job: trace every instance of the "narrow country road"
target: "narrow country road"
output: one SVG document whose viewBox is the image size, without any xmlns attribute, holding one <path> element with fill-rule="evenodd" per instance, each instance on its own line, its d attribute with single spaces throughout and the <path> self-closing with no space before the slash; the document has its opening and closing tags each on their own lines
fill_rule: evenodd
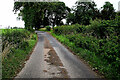
<svg viewBox="0 0 120 80">
<path fill-rule="evenodd" d="M 74 55 L 66 48 L 60 43 L 50 35 L 48 33 L 39 31 L 36 31 L 36 32 L 38 35 L 38 41 L 36 46 L 32 54 L 29 59 L 26 63 L 24 68 L 21 71 L 15 78 L 96 78 L 98 77 L 90 68 Z"/>
</svg>

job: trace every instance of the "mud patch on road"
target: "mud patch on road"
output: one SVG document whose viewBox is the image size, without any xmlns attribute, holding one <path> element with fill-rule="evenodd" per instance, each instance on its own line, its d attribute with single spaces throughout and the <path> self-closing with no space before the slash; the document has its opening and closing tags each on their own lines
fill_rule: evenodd
<svg viewBox="0 0 120 80">
<path fill-rule="evenodd" d="M 45 74 L 51 78 L 69 78 L 68 74 L 61 61 L 52 47 L 49 42 L 47 38 L 45 38 L 44 46 L 45 50 L 44 48 L 44 55 L 45 67 L 46 68 L 42 71 L 46 73 Z"/>
</svg>

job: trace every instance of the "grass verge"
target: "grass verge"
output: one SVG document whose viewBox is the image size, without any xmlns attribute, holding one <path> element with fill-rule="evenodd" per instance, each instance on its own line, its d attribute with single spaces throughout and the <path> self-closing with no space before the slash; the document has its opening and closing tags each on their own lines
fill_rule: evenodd
<svg viewBox="0 0 120 80">
<path fill-rule="evenodd" d="M 26 61 L 27 60 L 31 53 L 33 49 L 33 48 L 35 45 L 37 41 L 37 35 L 35 34 L 33 34 L 34 38 L 32 38 L 26 42 L 28 42 L 28 45 L 25 45 L 24 48 L 16 48 L 18 49 L 12 48 L 12 52 L 8 54 L 4 60 L 3 59 L 2 66 L 2 78 L 14 78 L 19 71 L 23 68 L 25 60 Z"/>
<path fill-rule="evenodd" d="M 52 37 L 53 36 L 62 43 L 68 48 L 76 55 L 82 59 L 83 61 L 84 59 L 86 63 L 90 66 L 92 70 L 99 74 L 100 77 L 102 78 L 106 77 L 107 78 L 111 77 L 109 76 L 111 72 L 112 71 L 115 69 L 110 68 L 105 59 L 102 58 L 98 56 L 96 56 L 94 52 L 89 51 L 89 50 L 78 47 L 76 47 L 75 43 L 68 41 L 70 40 L 63 35 L 56 35 L 55 33 L 51 33 Z M 106 72 L 106 73 L 103 72 L 107 71 Z"/>
</svg>

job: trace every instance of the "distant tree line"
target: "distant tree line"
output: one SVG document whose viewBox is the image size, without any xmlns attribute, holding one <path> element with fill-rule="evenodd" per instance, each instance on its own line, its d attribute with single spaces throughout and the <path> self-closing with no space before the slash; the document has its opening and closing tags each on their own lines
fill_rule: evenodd
<svg viewBox="0 0 120 80">
<path fill-rule="evenodd" d="M 50 25 L 54 26 L 53 27 L 53 29 L 55 25 L 59 26 L 64 24 L 63 23 L 62 20 L 64 19 L 68 20 L 67 21 L 68 26 L 70 24 L 76 24 L 76 23 L 84 25 L 88 25 L 90 24 L 90 20 L 98 19 L 105 20 L 115 19 L 116 14 L 115 10 L 113 6 L 114 5 L 109 2 L 105 2 L 105 6 L 104 4 L 102 8 L 101 6 L 101 10 L 97 9 L 96 6 L 95 2 L 91 1 L 93 2 L 83 2 L 77 1 L 75 7 L 74 5 L 72 9 L 70 9 L 70 8 L 66 6 L 64 2 L 15 2 L 14 5 L 14 10 L 12 10 L 16 13 L 18 11 L 20 11 L 21 12 L 17 15 L 19 16 L 18 18 L 23 20 L 25 23 L 25 28 L 29 30 L 30 30 L 34 29 L 32 28 L 39 29 L 42 27 L 40 26 L 44 27 Z M 120 13 L 117 14 L 120 15 Z"/>
<path fill-rule="evenodd" d="M 71 9 L 71 13 L 68 14 L 67 19 L 67 23 L 70 24 L 68 23 L 75 24 L 76 23 L 86 25 L 90 24 L 90 20 L 98 19 L 105 20 L 115 19 L 116 14 L 115 10 L 113 6 L 114 5 L 109 2 L 104 2 L 106 3 L 102 6 L 104 7 L 101 7 L 101 10 L 98 10 L 96 7 L 96 6 L 95 2 L 91 1 L 93 2 L 82 2 L 78 1 L 74 4 L 77 4 Z"/>
<path fill-rule="evenodd" d="M 20 12 L 18 16 L 20 16 L 17 18 L 22 18 L 22 19 L 25 23 L 25 28 L 29 30 L 33 29 L 33 28 L 38 29 L 42 26 L 41 25 L 44 27 L 50 25 L 52 25 L 54 27 L 56 25 L 63 25 L 62 19 L 66 18 L 68 13 L 70 12 L 70 8 L 67 7 L 64 2 L 28 2 L 30 3 L 26 2 L 15 2 L 14 5 L 14 10 L 13 10 L 15 13 L 20 10 Z"/>
</svg>

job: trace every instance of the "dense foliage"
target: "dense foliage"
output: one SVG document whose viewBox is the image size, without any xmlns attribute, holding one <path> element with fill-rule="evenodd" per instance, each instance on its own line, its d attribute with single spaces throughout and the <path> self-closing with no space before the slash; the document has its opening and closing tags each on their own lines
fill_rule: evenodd
<svg viewBox="0 0 120 80">
<path fill-rule="evenodd" d="M 32 28 L 38 29 L 42 26 L 43 27 L 50 25 L 52 25 L 54 27 L 56 25 L 61 25 L 62 21 L 62 19 L 66 18 L 66 17 L 70 10 L 65 4 L 64 2 L 28 2 L 30 3 L 26 2 L 15 2 L 14 5 L 14 10 L 15 12 L 20 11 L 19 16 L 20 19 L 22 16 L 22 19 L 25 23 L 25 28 L 29 30 L 34 29 Z"/>
<path fill-rule="evenodd" d="M 64 35 L 70 34 L 79 33 L 84 31 L 85 30 L 85 26 L 83 25 L 76 24 L 74 25 L 66 25 L 55 27 L 54 32 L 57 34 L 66 34 Z"/>
<path fill-rule="evenodd" d="M 114 5 L 109 2 L 105 2 L 105 5 L 103 5 L 101 13 L 102 17 L 101 15 L 102 19 L 108 20 L 113 19 L 115 18 L 115 13 L 116 15 L 115 10 L 113 6 Z"/>
<path fill-rule="evenodd" d="M 85 2 L 77 1 L 75 6 L 71 9 L 71 13 L 68 14 L 67 19 L 67 23 L 70 24 L 70 23 L 73 24 L 77 23 L 80 24 L 85 25 L 89 25 L 90 24 L 90 20 L 93 20 L 97 18 L 98 19 L 106 20 L 115 19 L 116 14 L 115 10 L 113 6 L 114 5 L 109 2 L 105 2 L 105 3 L 101 9 L 102 10 L 98 10 L 96 7 L 96 5 L 94 1 L 90 2 L 89 0 L 89 2 Z"/>
<path fill-rule="evenodd" d="M 3 30 L 2 40 L 3 38 L 2 47 L 2 59 L 3 57 L 2 62 L 2 77 L 3 79 L 8 78 L 14 78 L 19 71 L 20 70 L 23 68 L 24 62 L 30 54 L 31 51 L 37 40 L 37 38 L 36 34 L 34 34 L 28 31 L 29 30 L 19 29 L 5 29 L 6 30 Z"/>
<path fill-rule="evenodd" d="M 50 26 L 46 26 L 46 31 L 50 31 L 51 29 L 51 27 Z"/>
<path fill-rule="evenodd" d="M 91 21 L 90 20 L 91 24 L 86 26 L 77 24 L 73 25 L 59 26 L 54 29 L 54 33 L 58 35 L 62 35 L 64 36 L 77 47 L 80 48 L 87 50 L 91 52 L 96 56 L 100 58 L 101 61 L 104 60 L 103 64 L 104 64 L 103 66 L 95 65 L 94 67 L 98 68 L 96 69 L 105 73 L 105 77 L 110 78 L 120 78 L 120 71 L 119 73 L 120 67 L 120 36 L 120 17 L 118 16 L 117 15 L 116 19 L 112 20 L 97 20 Z M 107 67 L 103 68 L 104 65 L 110 65 Z M 74 52 L 78 51 L 77 52 L 79 53 L 81 49 L 79 49 Z M 87 53 L 86 54 L 87 56 Z"/>
<path fill-rule="evenodd" d="M 26 40 L 28 40 L 29 39 L 31 34 L 28 30 L 22 29 L 5 29 L 1 32 L 3 32 L 2 35 L 2 42 L 3 40 L 2 44 L 2 48 L 3 54 L 2 53 L 3 57 L 4 58 L 7 54 L 8 53 L 12 51 L 11 48 L 16 48 L 16 49 L 20 47 L 25 48 L 24 44 L 27 44 Z"/>
</svg>

